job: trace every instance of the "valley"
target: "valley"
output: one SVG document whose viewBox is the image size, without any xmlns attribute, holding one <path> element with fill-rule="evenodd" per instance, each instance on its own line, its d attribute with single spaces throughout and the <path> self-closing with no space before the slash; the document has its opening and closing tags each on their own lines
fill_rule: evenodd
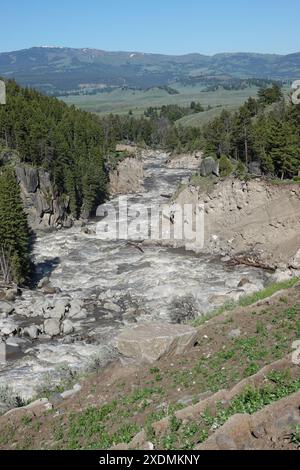
<svg viewBox="0 0 300 470">
<path fill-rule="evenodd" d="M 171 55 L 46 46 L 0 53 L 0 73 L 6 98 L 0 106 L 0 450 L 85 450 L 130 451 L 277 450 L 297 450 L 300 445 L 300 378 L 299 374 L 300 302 L 300 107 L 292 97 L 291 84 L 300 72 L 299 54 L 266 54 L 244 53 Z"/>
<path fill-rule="evenodd" d="M 67 96 L 62 98 L 67 104 L 72 105 L 87 111 L 95 113 L 101 116 L 111 113 L 115 113 L 125 115 L 131 112 L 135 116 L 140 117 L 150 107 L 156 107 L 160 108 L 164 105 L 169 105 L 190 106 L 191 102 L 200 102 L 204 108 L 210 107 L 214 108 L 189 116 L 185 117 L 178 121 L 178 124 L 194 126 L 200 126 L 214 117 L 220 114 L 223 109 L 232 110 L 236 110 L 241 105 L 250 97 L 256 97 L 258 88 L 253 86 L 242 90 L 228 90 L 220 89 L 216 91 L 205 91 L 205 86 L 185 86 L 173 84 L 179 94 L 172 95 L 168 94 L 165 90 L 157 88 L 146 90 L 117 89 L 109 92 L 102 92 L 96 95 Z"/>
</svg>

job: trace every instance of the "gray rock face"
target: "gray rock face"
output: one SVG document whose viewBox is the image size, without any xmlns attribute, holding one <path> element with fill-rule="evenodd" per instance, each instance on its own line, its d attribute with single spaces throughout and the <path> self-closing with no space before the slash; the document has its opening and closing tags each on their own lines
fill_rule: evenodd
<svg viewBox="0 0 300 470">
<path fill-rule="evenodd" d="M 28 167 L 17 167 L 16 170 L 17 179 L 22 186 L 22 189 L 27 192 L 27 194 L 31 193 L 35 193 L 39 185 L 39 178 L 38 171 L 36 168 Z"/>
<path fill-rule="evenodd" d="M 200 168 L 200 175 L 204 177 L 211 176 L 213 175 L 219 177 L 219 163 L 212 158 L 213 157 L 209 157 L 202 160 Z"/>
<path fill-rule="evenodd" d="M 16 166 L 16 176 L 21 190 L 21 194 L 25 210 L 28 217 L 28 222 L 32 229 L 45 229 L 55 227 L 70 226 L 71 220 L 68 214 L 68 210 L 69 202 L 67 198 L 63 199 L 55 192 L 51 182 L 49 173 L 42 169 L 33 168 L 28 166 Z"/>
<path fill-rule="evenodd" d="M 152 363 L 164 357 L 174 355 L 179 355 L 194 346 L 197 338 L 197 329 L 186 325 L 179 325 L 160 323 L 145 323 L 132 328 L 124 330 L 117 339 L 117 348 L 122 355 L 129 358 L 133 358 L 141 362 Z"/>
</svg>

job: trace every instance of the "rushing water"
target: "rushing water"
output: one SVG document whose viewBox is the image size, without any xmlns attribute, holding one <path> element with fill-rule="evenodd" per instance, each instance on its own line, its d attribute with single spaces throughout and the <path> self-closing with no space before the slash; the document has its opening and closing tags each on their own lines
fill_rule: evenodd
<svg viewBox="0 0 300 470">
<path fill-rule="evenodd" d="M 111 356 L 113 340 L 121 329 L 128 325 L 134 317 L 138 321 L 149 319 L 168 321 L 176 314 L 187 311 L 200 314 L 212 308 L 211 296 L 226 294 L 236 288 L 241 277 L 248 277 L 260 287 L 263 281 L 263 274 L 258 270 L 245 267 L 229 269 L 220 260 L 180 249 L 173 249 L 150 244 L 143 247 L 143 252 L 121 240 L 102 240 L 93 234 L 97 221 L 93 221 L 89 226 L 90 234 L 85 234 L 79 227 L 40 235 L 37 240 L 34 254 L 39 273 L 50 277 L 52 285 L 61 288 L 61 293 L 54 296 L 58 298 L 68 296 L 85 300 L 88 317 L 76 324 L 76 333 L 68 337 L 50 340 L 46 338 L 33 342 L 21 340 L 22 356 L 2 367 L 0 374 L 0 386 L 8 382 L 21 395 L 27 397 L 44 381 L 46 373 L 53 380 L 61 375 L 62 367 L 87 368 L 96 357 L 103 363 Z M 166 155 L 156 155 L 145 160 L 145 171 L 144 192 L 129 196 L 130 202 L 141 206 L 166 203 L 165 194 L 172 194 L 179 183 L 189 178 L 193 171 L 184 169 L 169 169 L 165 163 Z M 23 297 L 16 304 L 29 305 L 42 295 L 39 291 L 23 292 Z M 116 303 L 117 308 L 110 311 L 107 301 Z M 39 324 L 37 318 L 25 322 Z M 117 198 L 111 203 L 117 205 Z M 22 323 L 22 319 L 16 319 Z"/>
</svg>

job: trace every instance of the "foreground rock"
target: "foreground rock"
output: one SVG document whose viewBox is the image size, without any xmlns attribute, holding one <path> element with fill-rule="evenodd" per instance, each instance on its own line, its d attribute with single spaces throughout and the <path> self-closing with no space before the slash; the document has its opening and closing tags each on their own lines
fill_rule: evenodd
<svg viewBox="0 0 300 470">
<path fill-rule="evenodd" d="M 152 363 L 164 357 L 172 355 L 178 355 L 183 353 L 194 346 L 197 340 L 197 330 L 192 327 L 184 325 L 173 325 L 161 323 L 145 323 L 124 331 L 120 335 L 117 340 L 117 348 L 122 355 L 128 358 L 132 358 L 140 362 Z"/>
<path fill-rule="evenodd" d="M 203 444 L 198 446 L 196 450 L 269 450 L 273 448 L 278 448 L 278 441 L 288 440 L 293 430 L 300 425 L 300 417 L 299 413 L 300 399 L 300 392 L 298 392 L 268 406 L 251 416 L 248 414 L 237 414 L 232 417 L 215 433 Z"/>
</svg>

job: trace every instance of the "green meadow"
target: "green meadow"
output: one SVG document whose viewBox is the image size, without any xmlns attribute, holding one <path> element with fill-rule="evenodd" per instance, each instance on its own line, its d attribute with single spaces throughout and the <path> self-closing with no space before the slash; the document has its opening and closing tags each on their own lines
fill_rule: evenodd
<svg viewBox="0 0 300 470">
<path fill-rule="evenodd" d="M 241 105 L 251 96 L 256 97 L 258 88 L 254 87 L 250 87 L 242 90 L 225 90 L 221 88 L 216 91 L 207 92 L 203 86 L 180 86 L 176 85 L 176 90 L 180 93 L 173 95 L 169 94 L 166 90 L 155 88 L 147 90 L 140 90 L 124 89 L 118 88 L 109 92 L 103 92 L 96 95 L 90 95 L 70 96 L 61 98 L 68 104 L 72 104 L 81 109 L 95 113 L 99 115 L 103 115 L 111 113 L 124 114 L 131 112 L 136 116 L 141 116 L 148 107 L 160 107 L 164 105 L 176 104 L 182 106 L 189 106 L 192 101 L 200 102 L 206 108 L 210 105 L 213 109 L 199 113 L 186 116 L 179 121 L 183 125 L 200 125 L 216 116 L 225 108 L 229 110 L 237 109 Z"/>
</svg>

